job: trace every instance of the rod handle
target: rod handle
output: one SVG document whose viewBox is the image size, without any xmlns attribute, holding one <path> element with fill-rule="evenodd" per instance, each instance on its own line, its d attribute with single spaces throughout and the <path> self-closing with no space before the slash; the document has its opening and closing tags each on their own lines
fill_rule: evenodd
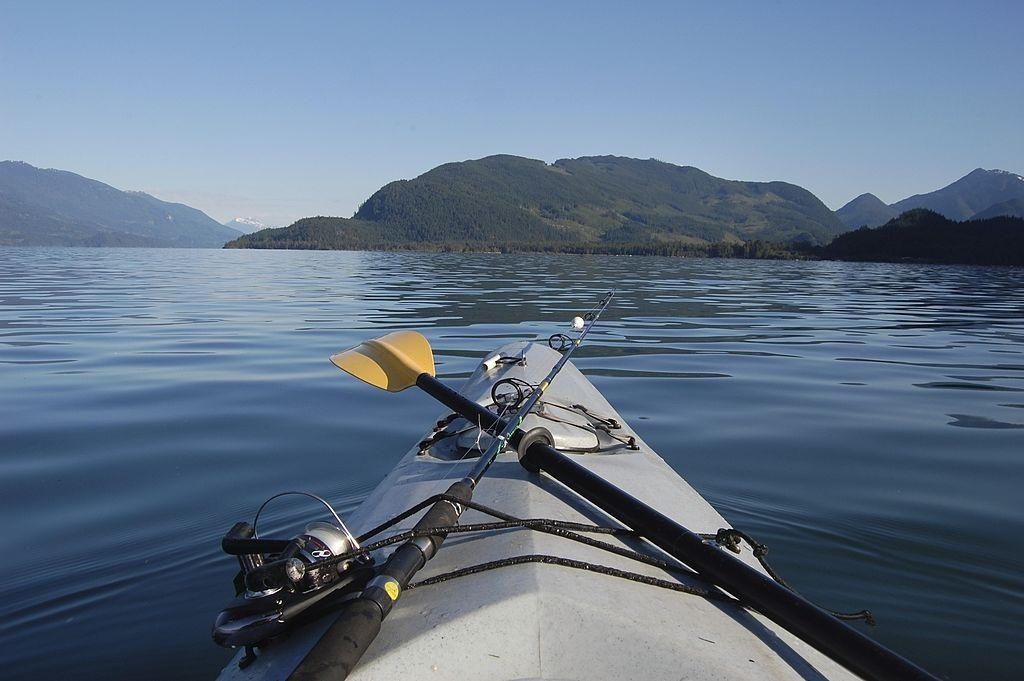
<svg viewBox="0 0 1024 681">
<path fill-rule="evenodd" d="M 380 631 L 383 614 L 378 604 L 370 599 L 359 598 L 346 606 L 341 614 L 299 666 L 288 676 L 288 681 L 340 681 L 346 678 L 356 666 L 366 650 L 372 643 Z"/>
</svg>

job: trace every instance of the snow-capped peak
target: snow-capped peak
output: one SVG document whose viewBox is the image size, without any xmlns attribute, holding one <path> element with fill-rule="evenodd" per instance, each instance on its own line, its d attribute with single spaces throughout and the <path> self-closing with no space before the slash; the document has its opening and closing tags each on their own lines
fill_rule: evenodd
<svg viewBox="0 0 1024 681">
<path fill-rule="evenodd" d="M 244 217 L 236 217 L 230 222 L 241 224 L 257 227 L 264 227 L 265 225 L 259 221 L 252 218 Z"/>
<path fill-rule="evenodd" d="M 1003 175 L 1009 175 L 1015 177 L 1017 180 L 1024 181 L 1024 177 L 1018 174 L 1005 170 L 996 169 L 989 171 L 994 174 Z"/>
<path fill-rule="evenodd" d="M 238 217 L 223 224 L 226 226 L 244 233 L 251 233 L 272 227 L 252 217 Z"/>
</svg>

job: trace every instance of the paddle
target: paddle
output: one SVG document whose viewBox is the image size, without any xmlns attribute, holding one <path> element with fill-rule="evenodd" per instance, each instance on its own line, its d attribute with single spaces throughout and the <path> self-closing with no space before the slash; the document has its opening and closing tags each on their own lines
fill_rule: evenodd
<svg viewBox="0 0 1024 681">
<path fill-rule="evenodd" d="M 402 543 L 389 557 L 358 597 L 352 600 L 289 678 L 295 681 L 346 678 L 378 634 L 382 622 L 417 571 L 436 554 L 447 535 L 441 532 Z M 335 365 L 363 381 L 382 389 L 395 392 L 417 385 L 461 413 L 470 413 L 471 407 L 483 408 L 452 391 L 434 377 L 433 353 L 427 340 L 415 331 L 400 331 L 366 342 L 330 358 Z M 577 338 L 570 343 L 548 374 L 523 402 L 509 421 L 503 421 L 485 409 L 487 429 L 496 434 L 493 441 L 467 476 L 449 487 L 445 494 L 463 501 L 471 501 L 473 489 L 514 435 L 521 435 L 517 429 L 607 307 L 614 294 L 610 292 L 589 312 Z M 457 523 L 464 507 L 448 500 L 435 502 L 413 528 L 420 530 L 452 526 Z"/>
<path fill-rule="evenodd" d="M 933 675 L 853 629 L 820 608 L 751 567 L 593 473 L 545 443 L 537 441 L 526 448 L 520 462 L 531 471 L 543 471 L 693 569 L 707 581 L 718 586 L 865 679 L 884 681 L 911 679 L 938 681 Z M 505 440 L 514 447 L 522 444 L 523 433 L 516 430 L 526 411 L 507 422 L 433 378 L 434 364 L 428 341 L 415 332 L 403 331 L 366 343 L 332 358 L 335 364 L 363 380 L 386 390 L 397 391 L 416 385 L 464 417 L 499 436 L 491 446 L 497 449 L 488 462 L 486 453 L 474 469 L 485 471 Z M 445 538 L 439 535 L 403 552 L 413 541 L 399 548 L 361 598 L 348 607 L 291 678 L 300 679 L 314 678 L 311 674 L 330 674 L 329 678 L 345 678 L 371 641 L 400 591 L 408 582 L 399 576 L 387 592 L 392 559 L 403 550 L 396 567 L 419 569 Z M 445 526 L 456 522 L 460 509 L 432 513 L 445 502 L 438 502 L 416 526 L 421 529 Z M 472 474 L 452 486 L 448 493 L 467 500 L 475 483 Z M 555 368 L 560 369 L 568 359 L 564 354 Z M 387 591 L 382 598 L 373 588 Z"/>
</svg>

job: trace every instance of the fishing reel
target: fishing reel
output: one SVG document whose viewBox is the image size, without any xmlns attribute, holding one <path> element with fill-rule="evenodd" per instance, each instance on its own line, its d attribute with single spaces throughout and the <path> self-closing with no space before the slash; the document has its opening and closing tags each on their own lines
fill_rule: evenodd
<svg viewBox="0 0 1024 681">
<path fill-rule="evenodd" d="M 237 522 L 220 542 L 224 552 L 237 557 L 241 569 L 234 579 L 236 597 L 217 615 L 212 633 L 215 643 L 227 647 L 259 645 L 297 624 L 313 619 L 347 598 L 359 593 L 373 573 L 373 558 L 364 554 L 350 555 L 358 544 L 335 512 L 338 525 L 321 521 L 308 523 L 301 534 L 289 540 L 257 538 L 255 523 Z"/>
</svg>

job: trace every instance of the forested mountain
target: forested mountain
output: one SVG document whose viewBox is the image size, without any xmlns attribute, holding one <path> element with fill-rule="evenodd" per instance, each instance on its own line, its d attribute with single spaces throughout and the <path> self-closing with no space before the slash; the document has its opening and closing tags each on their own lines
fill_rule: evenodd
<svg viewBox="0 0 1024 681">
<path fill-rule="evenodd" d="M 878 228 L 864 228 L 840 235 L 822 251 L 825 258 L 843 260 L 895 262 L 923 262 L 957 264 L 1024 265 L 1024 219 L 1005 216 L 958 222 L 926 209 L 912 209 Z"/>
<path fill-rule="evenodd" d="M 757 240 L 824 244 L 845 228 L 832 212 L 807 190 L 784 182 L 745 182 L 720 179 L 693 167 L 682 167 L 658 161 L 606 156 L 559 160 L 552 164 L 520 157 L 504 155 L 442 165 L 412 180 L 391 182 L 372 195 L 351 219 L 318 217 L 301 220 L 289 227 L 259 232 L 236 239 L 228 247 L 301 248 L 353 248 L 438 246 L 444 244 L 476 245 L 477 249 L 506 246 L 570 250 L 585 246 L 616 248 L 628 244 L 655 248 Z"/>
<path fill-rule="evenodd" d="M 67 171 L 37 168 L 22 162 L 0 161 L 0 245 L 81 246 L 143 246 L 220 247 L 227 241 L 238 236 L 240 232 L 222 225 L 200 211 L 185 205 L 165 202 L 140 192 L 126 192 Z"/>
<path fill-rule="evenodd" d="M 865 193 L 850 201 L 835 213 L 842 223 L 850 228 L 857 228 L 863 226 L 875 226 L 880 225 L 897 216 L 899 212 L 886 204 L 873 194 Z"/>
<path fill-rule="evenodd" d="M 941 189 L 925 194 L 915 195 L 892 204 L 892 208 L 901 213 L 914 208 L 924 208 L 937 212 L 952 220 L 966 220 L 998 203 L 1016 199 L 1024 199 L 1024 178 L 1017 174 L 1001 170 L 988 170 L 977 168 L 967 175 Z"/>
</svg>

